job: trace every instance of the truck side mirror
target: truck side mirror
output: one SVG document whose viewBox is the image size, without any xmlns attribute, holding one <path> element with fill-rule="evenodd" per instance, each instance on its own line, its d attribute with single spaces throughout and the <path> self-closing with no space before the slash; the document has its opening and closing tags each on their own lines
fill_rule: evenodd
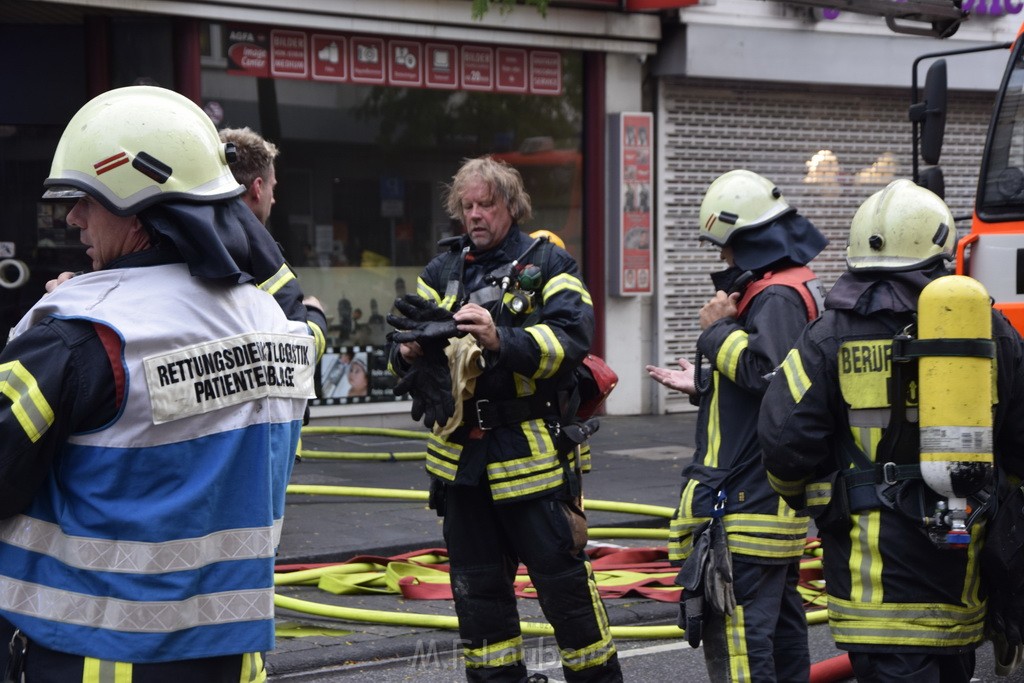
<svg viewBox="0 0 1024 683">
<path fill-rule="evenodd" d="M 940 198 L 944 199 L 944 195 L 945 189 L 943 172 L 937 165 L 921 171 L 917 184 L 931 191 Z"/>
<path fill-rule="evenodd" d="M 939 161 L 944 136 L 947 102 L 947 69 L 945 59 L 939 59 L 928 68 L 924 88 L 924 101 L 911 105 L 909 114 L 911 121 L 920 124 L 921 157 L 926 164 L 935 166 Z"/>
</svg>

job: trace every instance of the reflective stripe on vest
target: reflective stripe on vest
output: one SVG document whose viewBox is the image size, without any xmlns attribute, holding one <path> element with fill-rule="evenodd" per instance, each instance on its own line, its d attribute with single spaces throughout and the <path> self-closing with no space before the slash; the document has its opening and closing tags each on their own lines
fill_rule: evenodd
<svg viewBox="0 0 1024 683">
<path fill-rule="evenodd" d="M 51 473 L 24 513 L 0 524 L 0 611 L 42 647 L 107 660 L 147 663 L 179 656 L 199 658 L 267 650 L 273 647 L 273 558 L 306 397 L 312 394 L 313 343 L 304 323 L 287 320 L 273 297 L 251 285 L 222 286 L 190 276 L 184 264 L 92 272 L 72 279 L 39 303 L 18 325 L 22 332 L 46 317 L 93 320 L 119 335 L 127 389 L 121 412 L 105 427 L 70 436 Z M 211 398 L 199 384 L 217 378 L 223 391 L 245 394 L 245 399 L 223 407 L 194 406 L 158 413 L 167 420 L 156 425 L 152 397 L 173 384 L 193 388 L 179 394 L 198 404 Z M 230 372 L 251 372 L 258 384 L 259 367 L 277 366 L 273 374 L 292 385 L 236 386 L 226 379 Z M 164 373 L 145 374 L 146 362 L 165 358 Z M 211 363 L 200 368 L 198 359 L 208 350 Z M 140 304 L 159 300 L 159 307 Z"/>
</svg>

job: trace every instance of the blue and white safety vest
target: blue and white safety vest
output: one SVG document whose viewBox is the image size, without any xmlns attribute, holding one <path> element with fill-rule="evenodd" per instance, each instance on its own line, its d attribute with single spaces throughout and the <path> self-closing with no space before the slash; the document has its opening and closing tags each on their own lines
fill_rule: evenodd
<svg viewBox="0 0 1024 683">
<path fill-rule="evenodd" d="M 52 471 L 25 512 L 0 522 L 0 613 L 34 641 L 54 650 L 117 661 L 158 662 L 270 650 L 274 645 L 273 560 L 306 399 L 313 396 L 314 343 L 304 324 L 287 320 L 272 296 L 250 285 L 227 285 L 191 277 L 185 264 L 99 271 L 75 277 L 42 299 L 14 329 L 15 336 L 46 317 L 92 320 L 113 329 L 120 338 L 125 392 L 117 417 L 101 429 L 73 435 L 54 461 Z"/>
</svg>

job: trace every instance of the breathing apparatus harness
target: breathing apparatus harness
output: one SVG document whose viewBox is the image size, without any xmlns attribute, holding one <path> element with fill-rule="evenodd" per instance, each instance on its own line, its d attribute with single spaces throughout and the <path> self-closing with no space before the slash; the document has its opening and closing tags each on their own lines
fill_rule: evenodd
<svg viewBox="0 0 1024 683">
<path fill-rule="evenodd" d="M 815 320 L 823 306 L 823 296 L 813 294 L 807 283 L 817 280 L 815 274 L 805 266 L 795 266 L 776 271 L 767 271 L 762 274 L 749 270 L 741 272 L 727 289 L 727 294 L 741 293 L 741 297 L 737 305 L 738 316 L 742 316 L 757 294 L 772 285 L 782 285 L 790 287 L 801 296 L 808 314 L 808 321 Z M 694 370 L 694 382 L 698 398 L 710 392 L 711 379 L 703 379 L 703 355 L 699 349 L 695 353 Z"/>
<path fill-rule="evenodd" d="M 970 530 L 975 521 L 988 512 L 993 491 L 990 468 L 983 467 L 981 463 L 942 463 L 947 473 L 945 480 L 938 483 L 922 470 L 922 450 L 936 450 L 929 446 L 922 447 L 921 422 L 923 394 L 920 396 L 919 361 L 924 358 L 995 358 L 995 345 L 991 338 L 919 338 L 917 321 L 900 329 L 893 337 L 889 390 L 889 422 L 876 449 L 874 463 L 853 441 L 852 432 L 840 440 L 842 465 L 836 483 L 843 489 L 832 493 L 842 495 L 843 516 L 847 521 L 850 514 L 884 507 L 902 514 L 916 523 L 938 548 L 964 549 L 970 541 Z M 963 495 L 956 493 L 956 499 L 965 498 L 968 502 L 962 509 L 951 505 L 954 498 L 950 490 L 963 488 Z M 917 420 L 908 415 L 907 402 L 919 405 Z"/>
</svg>

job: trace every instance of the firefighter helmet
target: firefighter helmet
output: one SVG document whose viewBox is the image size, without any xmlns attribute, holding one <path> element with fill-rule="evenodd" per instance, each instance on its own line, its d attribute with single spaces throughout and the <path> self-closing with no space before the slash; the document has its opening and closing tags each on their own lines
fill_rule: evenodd
<svg viewBox="0 0 1024 683">
<path fill-rule="evenodd" d="M 700 209 L 699 239 L 709 241 L 720 247 L 728 245 L 733 236 L 742 231 L 760 227 L 795 209 L 786 202 L 777 186 L 767 179 L 751 171 L 739 169 L 727 172 L 714 180 L 706 191 Z"/>
<path fill-rule="evenodd" d="M 147 86 L 132 86 L 112 90 L 95 97 L 77 112 L 66 127 L 55 152 L 49 177 L 44 181 L 46 199 L 73 199 L 88 194 L 119 216 L 132 215 L 153 204 L 174 199 L 213 201 L 238 196 L 245 190 L 234 178 L 228 164 L 227 147 L 222 143 L 210 118 L 192 101 L 169 89 Z"/>
<path fill-rule="evenodd" d="M 944 201 L 932 192 L 906 179 L 898 179 L 867 199 L 857 211 L 851 224 L 847 253 L 847 265 L 850 270 L 879 270 L 896 271 L 920 268 L 936 261 L 952 259 L 956 241 L 956 234 L 953 216 Z"/>
<path fill-rule="evenodd" d="M 530 237 L 536 238 L 543 237 L 547 237 L 548 241 L 557 246 L 563 249 L 566 249 L 564 241 L 556 234 L 546 229 L 539 229 L 530 233 Z"/>
</svg>

